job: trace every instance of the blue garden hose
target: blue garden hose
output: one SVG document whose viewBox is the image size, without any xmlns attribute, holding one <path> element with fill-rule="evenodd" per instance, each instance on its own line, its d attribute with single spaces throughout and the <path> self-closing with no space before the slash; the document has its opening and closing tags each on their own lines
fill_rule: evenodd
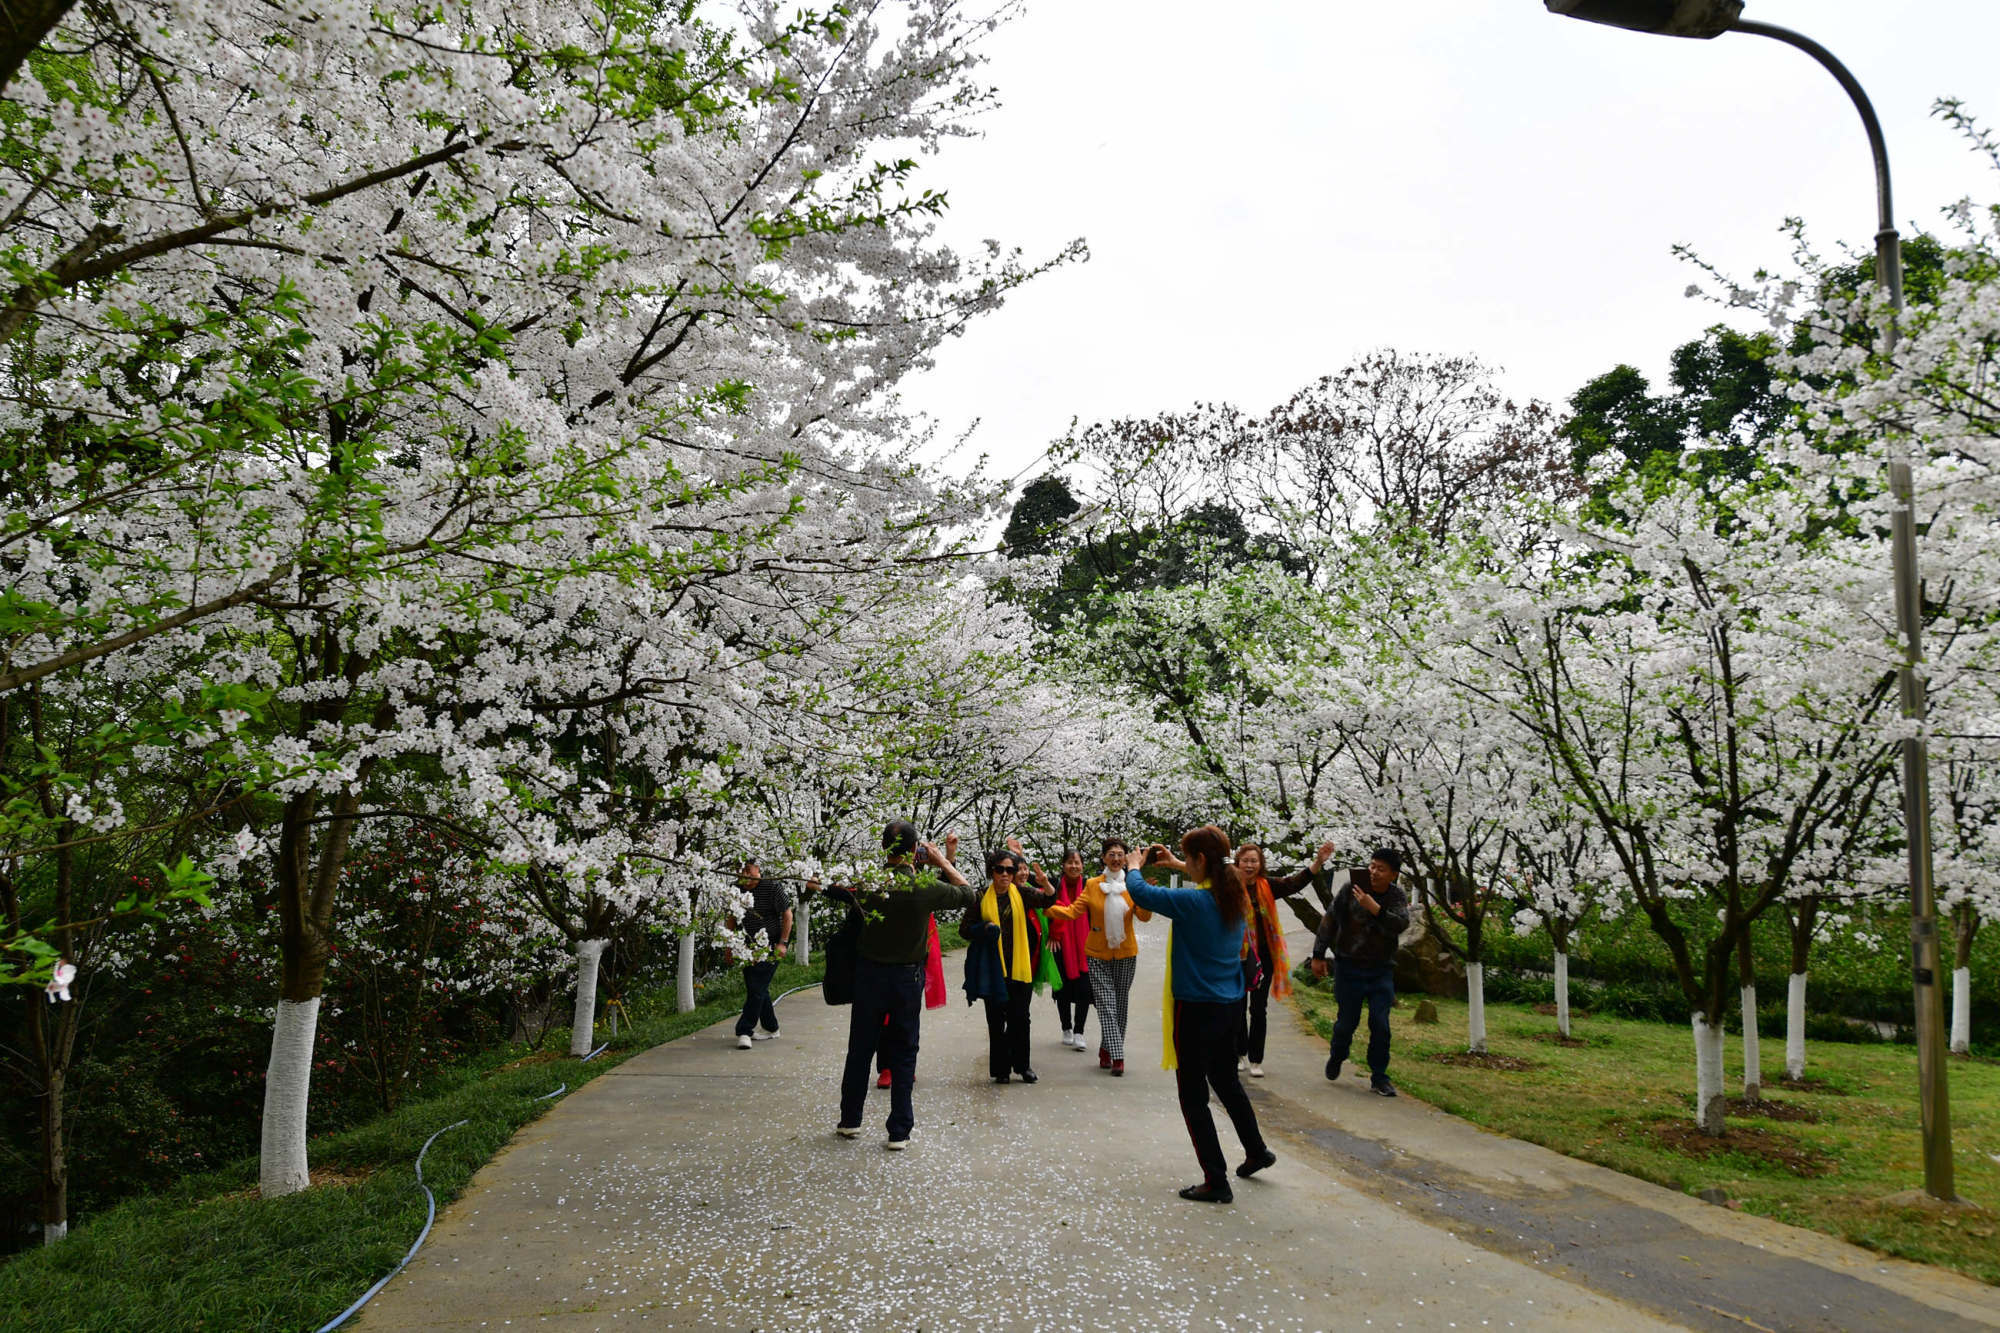
<svg viewBox="0 0 2000 1333">
<path fill-rule="evenodd" d="M 421 1231 L 404 1257 L 392 1270 L 369 1288 L 351 1305 L 339 1315 L 319 1329 L 317 1333 L 328 1333 L 342 1324 L 357 1312 L 413 1259 L 432 1228 L 436 1211 L 434 1194 L 424 1182 L 422 1168 L 424 1156 L 433 1142 L 446 1131 L 468 1124 L 469 1120 L 461 1119 L 434 1132 L 426 1141 L 416 1158 L 415 1171 L 418 1186 L 425 1194 L 427 1209 L 426 1220 Z"/>
<path fill-rule="evenodd" d="M 787 996 L 798 991 L 822 985 L 820 980 L 806 982 L 790 988 L 771 999 L 773 1005 Z"/>
<path fill-rule="evenodd" d="M 446 1131 L 468 1124 L 469 1120 L 461 1119 L 434 1132 L 426 1141 L 417 1155 L 415 1166 L 417 1184 L 426 1197 L 427 1214 L 425 1223 L 409 1250 L 394 1268 L 370 1287 L 343 1312 L 320 1328 L 316 1333 L 330 1333 L 348 1320 L 405 1268 L 418 1252 L 435 1222 L 435 1196 L 423 1180 L 423 1159 L 432 1143 Z M 554 1090 L 531 1099 L 537 1101 L 553 1099 L 569 1090 L 565 1081 Z"/>
</svg>

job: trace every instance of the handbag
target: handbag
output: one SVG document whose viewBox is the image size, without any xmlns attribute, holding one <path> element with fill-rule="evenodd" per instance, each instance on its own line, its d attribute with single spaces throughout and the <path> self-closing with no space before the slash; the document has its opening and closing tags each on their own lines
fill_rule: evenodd
<svg viewBox="0 0 2000 1333">
<path fill-rule="evenodd" d="M 863 913 L 851 903 L 841 923 L 828 939 L 823 949 L 822 997 L 828 1005 L 846 1005 L 852 1002 L 859 955 L 859 942 L 863 924 Z"/>
</svg>

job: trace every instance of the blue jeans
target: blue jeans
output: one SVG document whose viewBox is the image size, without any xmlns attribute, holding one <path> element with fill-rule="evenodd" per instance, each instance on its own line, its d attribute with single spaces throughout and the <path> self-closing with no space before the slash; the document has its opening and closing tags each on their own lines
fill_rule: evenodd
<svg viewBox="0 0 2000 1333">
<path fill-rule="evenodd" d="M 1392 964 L 1362 965 L 1335 959 L 1334 985 L 1337 1013 L 1331 1043 L 1331 1059 L 1343 1062 L 1348 1059 L 1363 1003 L 1367 1005 L 1369 1026 L 1367 1060 L 1372 1078 L 1385 1078 L 1389 1059 L 1390 1035 L 1389 1013 L 1395 998 Z"/>
<path fill-rule="evenodd" d="M 770 985 L 778 965 L 776 958 L 750 963 L 744 967 L 745 991 L 745 1003 L 735 1027 L 735 1034 L 740 1037 L 750 1035 L 760 1023 L 766 1032 L 776 1032 L 780 1028 L 770 993 Z"/>
<path fill-rule="evenodd" d="M 856 964 L 847 1051 L 841 1081 L 840 1126 L 861 1126 L 872 1066 L 879 1046 L 884 1064 L 891 1074 L 891 1107 L 886 1126 L 890 1140 L 908 1139 L 914 1123 L 912 1089 L 918 1051 L 924 964 L 881 964 L 862 958 Z"/>
</svg>

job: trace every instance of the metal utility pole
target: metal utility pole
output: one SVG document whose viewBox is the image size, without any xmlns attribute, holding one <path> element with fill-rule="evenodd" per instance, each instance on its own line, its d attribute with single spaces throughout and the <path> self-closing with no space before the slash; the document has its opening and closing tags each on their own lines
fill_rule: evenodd
<svg viewBox="0 0 2000 1333">
<path fill-rule="evenodd" d="M 1891 540 L 1894 605 L 1902 652 L 1897 674 L 1902 717 L 1917 724 L 1901 743 L 1902 791 L 1912 912 L 1912 955 L 1925 1191 L 1940 1201 L 1956 1199 L 1951 1145 L 1941 954 L 1933 873 L 1926 694 L 1922 671 L 1922 588 L 1917 555 L 1912 469 L 1902 443 L 1891 440 L 1887 476 L 1894 503 Z M 1903 307 L 1903 277 L 1899 235 L 1893 220 L 1890 170 L 1885 140 L 1873 106 L 1853 74 L 1820 44 L 1793 30 L 1741 18 L 1743 0 L 1544 0 L 1552 13 L 1649 33 L 1707 39 L 1732 31 L 1779 40 L 1812 56 L 1842 85 L 1863 121 L 1873 160 L 1877 193 L 1876 280 L 1887 298 L 1891 314 L 1881 335 L 1882 355 L 1892 355 L 1898 343 L 1898 317 Z"/>
</svg>

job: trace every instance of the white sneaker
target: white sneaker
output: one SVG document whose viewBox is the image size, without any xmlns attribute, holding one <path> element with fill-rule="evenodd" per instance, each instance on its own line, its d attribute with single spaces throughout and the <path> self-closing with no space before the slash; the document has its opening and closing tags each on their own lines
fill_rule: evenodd
<svg viewBox="0 0 2000 1333">
<path fill-rule="evenodd" d="M 1071 1048 L 1073 1044 L 1073 1035 L 1070 1029 L 1066 1028 L 1062 1030 L 1060 1041 L 1065 1048 Z"/>
<path fill-rule="evenodd" d="M 885 1149 L 889 1151 L 905 1151 L 909 1146 L 909 1140 L 905 1138 L 901 1139 L 890 1138 L 885 1141 Z"/>
<path fill-rule="evenodd" d="M 748 1050 L 752 1048 L 752 1038 L 749 1034 L 739 1035 L 736 1039 L 736 1047 L 740 1050 Z"/>
<path fill-rule="evenodd" d="M 762 1041 L 773 1040 L 781 1035 L 780 1030 L 775 1029 L 767 1032 L 760 1029 L 751 1034 L 753 1040 Z"/>
<path fill-rule="evenodd" d="M 1239 1073 L 1248 1071 L 1251 1067 L 1246 1056 L 1239 1056 L 1237 1070 Z"/>
<path fill-rule="evenodd" d="M 1251 1077 L 1256 1078 L 1264 1078 L 1265 1072 L 1261 1064 L 1253 1063 L 1248 1066 L 1248 1071 Z"/>
<path fill-rule="evenodd" d="M 843 1138 L 852 1139 L 858 1137 L 861 1131 L 860 1127 L 856 1126 L 852 1127 L 841 1125 L 843 1126 L 836 1126 L 836 1133 Z"/>
</svg>

